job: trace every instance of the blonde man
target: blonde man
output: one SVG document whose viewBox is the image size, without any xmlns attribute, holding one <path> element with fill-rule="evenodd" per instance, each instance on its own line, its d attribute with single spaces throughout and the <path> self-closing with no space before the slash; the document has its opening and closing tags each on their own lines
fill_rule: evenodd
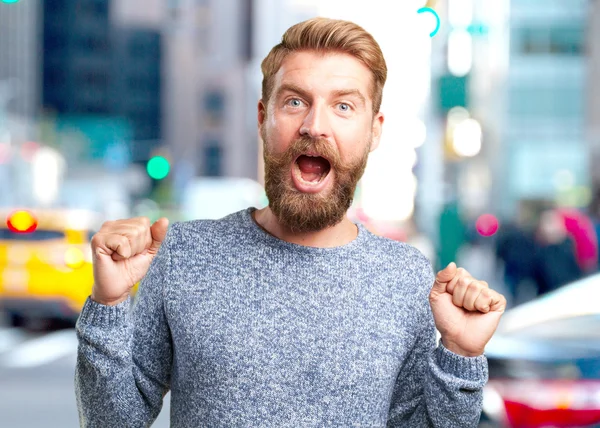
<svg viewBox="0 0 600 428">
<path fill-rule="evenodd" d="M 95 285 L 76 326 L 80 343 L 76 377 L 76 391 L 82 427 L 141 427 L 151 425 L 161 410 L 164 395 L 171 390 L 171 427 L 384 427 L 477 427 L 488 371 L 483 349 L 495 330 L 506 303 L 503 297 L 453 264 L 434 276 L 429 261 L 412 246 L 373 235 L 346 217 L 356 185 L 362 175 L 370 152 L 377 149 L 385 116 L 379 111 L 387 70 L 381 50 L 372 36 L 351 22 L 317 18 L 292 26 L 263 62 L 263 93 L 258 105 L 258 127 L 264 142 L 265 178 L 269 207 L 259 210 L 251 207 L 216 221 L 199 220 L 169 225 L 165 218 L 151 225 L 148 219 L 139 218 L 106 223 L 93 239 Z M 129 289 L 142 279 L 137 302 L 131 310 Z M 441 334 L 441 344 L 436 345 L 436 326 Z"/>
</svg>

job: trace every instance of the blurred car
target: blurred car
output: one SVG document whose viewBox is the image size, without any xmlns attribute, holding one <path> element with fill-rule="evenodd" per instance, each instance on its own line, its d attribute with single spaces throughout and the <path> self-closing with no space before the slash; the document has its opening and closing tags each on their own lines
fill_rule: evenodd
<svg viewBox="0 0 600 428">
<path fill-rule="evenodd" d="M 481 426 L 492 427 L 533 428 L 600 427 L 600 273 L 582 279 L 506 312 L 496 333 L 486 348 L 486 353 L 489 362 L 490 380 L 484 391 L 484 413 Z"/>
<path fill-rule="evenodd" d="M 34 319 L 73 321 L 77 318 L 86 299 L 90 293 L 93 282 L 92 261 L 90 243 L 91 237 L 99 226 L 99 217 L 90 211 L 70 210 L 36 210 L 0 210 L 0 311 L 7 313 L 10 324 L 18 326 Z"/>
</svg>

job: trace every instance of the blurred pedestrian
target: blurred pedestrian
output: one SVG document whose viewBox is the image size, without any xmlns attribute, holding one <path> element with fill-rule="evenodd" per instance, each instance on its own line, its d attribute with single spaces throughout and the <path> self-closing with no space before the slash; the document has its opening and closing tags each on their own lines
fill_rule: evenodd
<svg viewBox="0 0 600 428">
<path fill-rule="evenodd" d="M 579 266 L 584 274 L 588 274 L 594 272 L 598 269 L 598 240 L 594 223 L 587 214 L 578 209 L 572 208 L 559 208 L 556 211 L 562 218 L 566 232 L 571 238 L 574 244 L 575 257 Z"/>
<path fill-rule="evenodd" d="M 575 251 L 575 247 L 574 243 L 568 234 L 565 226 L 563 217 L 555 210 L 549 210 L 542 213 L 540 217 L 537 236 L 538 242 L 537 249 L 535 253 L 535 272 L 534 272 L 539 294 L 544 294 L 548 292 L 553 291 L 566 284 L 581 278 L 583 275 L 583 271 L 577 261 Z"/>
<path fill-rule="evenodd" d="M 529 230 L 527 230 L 525 225 L 516 221 L 509 221 L 502 224 L 497 236 L 495 253 L 498 260 L 502 261 L 504 281 L 507 291 L 510 296 L 509 300 L 515 302 L 519 295 L 520 288 L 528 281 L 534 281 L 534 274 L 536 243 L 534 234 Z"/>
</svg>

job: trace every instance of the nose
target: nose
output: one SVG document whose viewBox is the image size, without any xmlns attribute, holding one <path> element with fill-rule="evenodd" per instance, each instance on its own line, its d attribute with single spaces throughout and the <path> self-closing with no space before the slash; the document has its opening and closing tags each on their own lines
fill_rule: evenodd
<svg viewBox="0 0 600 428">
<path fill-rule="evenodd" d="M 322 104 L 318 103 L 314 103 L 305 118 L 300 129 L 300 134 L 304 136 L 308 136 L 314 139 L 328 139 L 331 135 L 330 125 L 326 107 Z"/>
</svg>

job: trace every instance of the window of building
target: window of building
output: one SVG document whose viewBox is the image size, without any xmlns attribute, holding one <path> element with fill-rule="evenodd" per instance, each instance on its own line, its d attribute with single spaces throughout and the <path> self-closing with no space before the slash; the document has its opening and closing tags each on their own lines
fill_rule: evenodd
<svg viewBox="0 0 600 428">
<path fill-rule="evenodd" d="M 107 52 L 109 49 L 108 41 L 105 37 L 87 34 L 77 37 L 77 45 L 80 51 L 98 53 Z"/>
<path fill-rule="evenodd" d="M 52 32 L 48 31 L 45 35 L 44 40 L 45 50 L 46 52 L 59 51 L 65 49 L 67 46 L 67 40 L 65 34 L 61 32 L 53 31 Z"/>
<path fill-rule="evenodd" d="M 44 0 L 44 14 L 47 18 L 53 14 L 59 14 L 64 13 L 66 4 L 66 0 Z"/>
<path fill-rule="evenodd" d="M 254 0 L 241 0 L 242 7 L 241 14 L 241 32 L 240 32 L 242 39 L 240 43 L 241 50 L 240 55 L 243 60 L 247 61 L 251 61 L 253 56 L 253 34 L 254 30 L 253 26 Z"/>
<path fill-rule="evenodd" d="M 581 86 L 569 85 L 557 81 L 555 85 L 550 86 L 542 85 L 520 85 L 512 87 L 509 91 L 509 111 L 511 116 L 515 116 L 533 118 L 559 118 L 572 119 L 583 118 L 585 102 L 584 93 Z"/>
<path fill-rule="evenodd" d="M 65 80 L 65 74 L 63 68 L 54 67 L 49 68 L 45 68 L 44 73 L 44 83 L 51 86 L 60 86 L 64 84 Z"/>
<path fill-rule="evenodd" d="M 222 149 L 220 146 L 218 141 L 213 140 L 208 142 L 208 145 L 204 149 L 204 171 L 206 176 L 210 176 L 215 177 L 222 175 Z"/>
<path fill-rule="evenodd" d="M 526 27 L 513 29 L 511 38 L 512 50 L 514 53 L 527 55 L 572 55 L 574 56 L 583 54 L 585 49 L 585 29 L 583 23 L 575 23 L 571 24 L 560 24 L 551 26 L 537 27 Z"/>
<path fill-rule="evenodd" d="M 85 70 L 77 73 L 77 80 L 80 84 L 85 85 L 97 86 L 105 88 L 108 83 L 108 78 L 107 74 L 99 71 L 93 70 Z"/>
<path fill-rule="evenodd" d="M 212 122 L 218 123 L 223 120 L 224 113 L 225 107 L 225 98 L 223 92 L 220 90 L 214 89 L 216 90 L 210 90 L 204 94 L 204 110 L 207 115 L 207 119 Z"/>
<path fill-rule="evenodd" d="M 563 54 L 580 55 L 584 53 L 585 47 L 585 32 L 583 28 L 564 26 L 562 27 L 555 27 L 550 29 L 549 44 L 549 49 L 552 54 Z"/>
<path fill-rule="evenodd" d="M 80 0 L 76 2 L 76 8 L 78 16 L 84 16 L 97 17 L 98 15 L 103 16 L 108 16 L 108 4 L 109 0 Z"/>
<path fill-rule="evenodd" d="M 143 58 L 147 56 L 148 54 L 148 46 L 144 43 L 139 40 L 133 39 L 129 42 L 129 46 L 128 49 L 129 51 L 129 55 L 133 57 L 134 58 Z"/>
</svg>

